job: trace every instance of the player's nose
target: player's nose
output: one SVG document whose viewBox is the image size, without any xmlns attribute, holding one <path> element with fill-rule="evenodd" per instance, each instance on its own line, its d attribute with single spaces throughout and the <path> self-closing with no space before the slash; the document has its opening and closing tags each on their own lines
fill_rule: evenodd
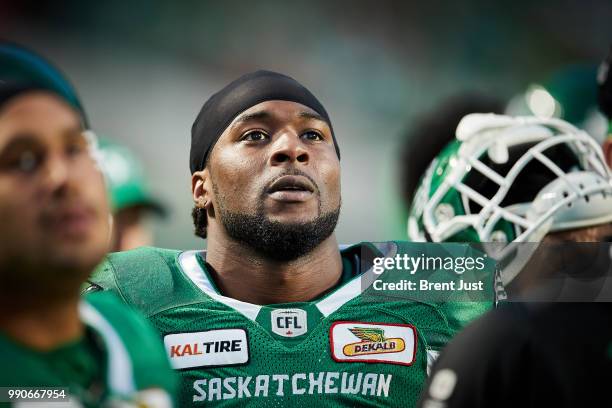
<svg viewBox="0 0 612 408">
<path fill-rule="evenodd" d="M 272 152 L 270 156 L 270 164 L 273 166 L 283 165 L 287 163 L 296 164 L 294 163 L 308 164 L 310 157 L 309 153 L 305 148 L 298 134 L 291 131 L 286 131 L 277 136 L 273 142 L 272 148 Z"/>
<path fill-rule="evenodd" d="M 46 192 L 53 195 L 62 195 L 68 190 L 72 180 L 78 176 L 70 164 L 69 159 L 60 154 L 50 154 L 47 159 L 44 168 L 42 178 L 43 186 Z"/>
</svg>

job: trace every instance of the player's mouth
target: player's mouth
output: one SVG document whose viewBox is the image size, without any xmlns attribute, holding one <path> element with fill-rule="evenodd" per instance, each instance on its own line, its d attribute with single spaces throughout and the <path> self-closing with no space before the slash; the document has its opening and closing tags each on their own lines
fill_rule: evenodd
<svg viewBox="0 0 612 408">
<path fill-rule="evenodd" d="M 287 175 L 277 179 L 267 188 L 266 192 L 269 197 L 277 201 L 286 202 L 304 202 L 311 198 L 315 191 L 315 187 L 309 179 L 303 176 Z"/>
<path fill-rule="evenodd" d="M 59 208 L 43 216 L 43 224 L 51 229 L 58 235 L 69 238 L 83 238 L 87 236 L 95 221 L 95 211 L 90 207 L 83 205 L 74 205 L 69 207 Z"/>
</svg>

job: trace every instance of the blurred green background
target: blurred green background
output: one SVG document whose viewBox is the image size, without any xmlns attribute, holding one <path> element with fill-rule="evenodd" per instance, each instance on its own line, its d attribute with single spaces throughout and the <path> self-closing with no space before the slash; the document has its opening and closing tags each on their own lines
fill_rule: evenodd
<svg viewBox="0 0 612 408">
<path fill-rule="evenodd" d="M 216 90 L 243 73 L 262 67 L 291 75 L 311 89 L 329 111 L 342 151 L 343 208 L 337 235 L 342 244 L 365 240 L 405 239 L 405 209 L 400 201 L 397 175 L 398 153 L 411 123 L 446 97 L 469 89 L 508 99 L 534 82 L 543 81 L 562 65 L 600 62 L 612 41 L 612 2 L 600 0 L 586 1 L 441 2 L 383 1 L 311 1 L 307 2 L 271 1 L 110 1 L 99 2 L 69 1 L 50 2 L 20 1 L 0 1 L 0 37 L 28 46 L 59 65 L 76 86 L 95 131 L 120 141 L 141 157 L 153 190 L 170 208 L 170 217 L 155 224 L 156 245 L 174 248 L 199 248 L 204 244 L 192 234 L 188 155 L 191 124 L 204 101 Z M 416 150 L 428 139 L 410 141 Z"/>
</svg>

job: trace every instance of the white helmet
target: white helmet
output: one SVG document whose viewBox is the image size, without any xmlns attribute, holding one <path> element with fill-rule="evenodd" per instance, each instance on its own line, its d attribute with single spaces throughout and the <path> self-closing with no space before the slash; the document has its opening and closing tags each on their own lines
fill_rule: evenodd
<svg viewBox="0 0 612 408">
<path fill-rule="evenodd" d="M 518 117 L 490 114 L 471 114 L 463 118 L 457 127 L 456 138 L 434 159 L 422 180 L 411 209 L 408 224 L 408 233 L 411 240 L 441 242 L 538 242 L 549 232 L 592 226 L 612 221 L 612 175 L 604 160 L 601 148 L 587 133 L 562 120 L 552 118 Z M 507 272 L 503 279 L 506 284 L 519 272 Z M 509 250 L 510 244 L 503 251 Z"/>
</svg>

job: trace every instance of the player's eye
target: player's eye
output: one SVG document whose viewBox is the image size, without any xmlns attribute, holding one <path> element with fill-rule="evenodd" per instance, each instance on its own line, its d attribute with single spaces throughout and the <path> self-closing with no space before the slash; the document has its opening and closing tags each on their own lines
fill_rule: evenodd
<svg viewBox="0 0 612 408">
<path fill-rule="evenodd" d="M 30 173 L 36 170 L 39 165 L 41 161 L 39 157 L 32 151 L 26 151 L 21 154 L 19 161 L 19 170 L 25 173 Z"/>
<path fill-rule="evenodd" d="M 30 174 L 36 171 L 40 165 L 42 161 L 42 157 L 34 151 L 29 149 L 27 150 L 23 150 L 14 154 L 7 158 L 6 162 L 4 167 L 12 171 L 16 171 L 21 173 Z"/>
<path fill-rule="evenodd" d="M 253 130 L 246 133 L 242 136 L 240 140 L 243 141 L 250 141 L 252 142 L 263 141 L 269 138 L 267 134 L 260 130 Z"/>
<path fill-rule="evenodd" d="M 88 152 L 88 141 L 83 132 L 79 131 L 72 132 L 68 132 L 65 137 L 64 145 L 64 149 L 65 153 L 68 157 L 74 157 Z"/>
<path fill-rule="evenodd" d="M 46 155 L 46 150 L 36 141 L 34 136 L 29 134 L 21 134 L 15 136 L 11 142 L 0 152 L 0 171 L 14 172 L 24 174 L 31 174 L 38 170 L 44 162 Z"/>
<path fill-rule="evenodd" d="M 302 134 L 303 138 L 309 141 L 323 141 L 324 137 L 318 131 L 310 130 Z"/>
<path fill-rule="evenodd" d="M 65 151 L 68 156 L 76 156 L 86 152 L 87 150 L 87 145 L 85 141 L 80 141 L 76 140 L 76 141 L 69 142 L 65 148 Z"/>
</svg>

